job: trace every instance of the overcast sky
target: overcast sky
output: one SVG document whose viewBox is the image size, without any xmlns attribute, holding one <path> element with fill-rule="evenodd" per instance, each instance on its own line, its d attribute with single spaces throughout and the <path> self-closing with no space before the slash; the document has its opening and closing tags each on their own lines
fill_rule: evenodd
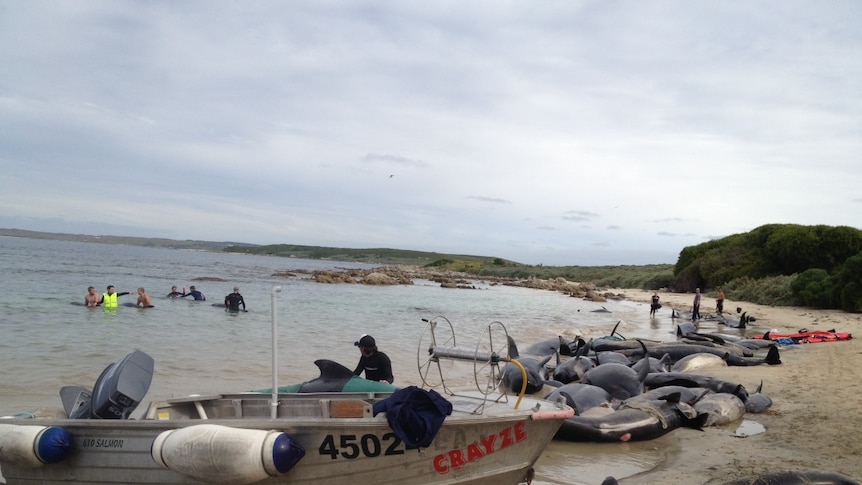
<svg viewBox="0 0 862 485">
<path fill-rule="evenodd" d="M 862 2 L 856 1 L 393 1 L 58 1 L 4 0 L 0 10 L 0 227 L 60 232 L 364 248 L 384 247 L 500 257 L 528 264 L 575 265 L 675 263 L 682 248 L 772 223 L 862 226 Z"/>
</svg>

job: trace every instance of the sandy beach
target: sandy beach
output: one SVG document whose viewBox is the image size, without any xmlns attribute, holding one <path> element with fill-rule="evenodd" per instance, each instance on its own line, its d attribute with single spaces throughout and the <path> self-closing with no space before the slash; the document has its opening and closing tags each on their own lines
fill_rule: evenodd
<svg viewBox="0 0 862 485">
<path fill-rule="evenodd" d="M 742 384 L 752 393 L 763 380 L 763 393 L 771 397 L 774 403 L 771 409 L 761 414 L 748 414 L 744 417 L 761 424 L 766 428 L 766 432 L 742 438 L 734 436 L 738 424 L 707 428 L 703 431 L 679 429 L 668 435 L 681 450 L 670 461 L 653 470 L 618 480 L 622 484 L 714 484 L 776 471 L 816 470 L 841 473 L 862 481 L 862 404 L 862 315 L 832 310 L 817 310 L 794 307 L 770 307 L 726 299 L 724 309 L 735 314 L 737 306 L 757 318 L 747 329 L 746 336 L 759 335 L 771 329 L 793 332 L 803 328 L 811 330 L 834 330 L 852 333 L 855 338 L 851 341 L 781 346 L 782 364 L 774 366 L 722 367 L 704 369 L 697 372 Z M 690 312 L 694 294 L 659 293 L 664 313 L 672 308 Z M 627 289 L 618 291 L 629 301 L 649 302 L 652 292 Z M 705 316 L 715 312 L 715 300 L 704 296 L 700 313 Z"/>
</svg>

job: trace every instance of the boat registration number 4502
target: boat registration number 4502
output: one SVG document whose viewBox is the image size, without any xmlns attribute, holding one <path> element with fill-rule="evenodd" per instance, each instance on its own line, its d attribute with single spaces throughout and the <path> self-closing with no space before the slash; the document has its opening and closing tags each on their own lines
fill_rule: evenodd
<svg viewBox="0 0 862 485">
<path fill-rule="evenodd" d="M 375 434 L 365 434 L 358 436 L 353 434 L 339 435 L 326 435 L 318 450 L 320 455 L 327 455 L 334 459 L 340 458 L 353 459 L 360 457 L 372 457 L 396 455 L 403 455 L 408 448 L 395 433 L 390 432 L 379 437 Z"/>
</svg>

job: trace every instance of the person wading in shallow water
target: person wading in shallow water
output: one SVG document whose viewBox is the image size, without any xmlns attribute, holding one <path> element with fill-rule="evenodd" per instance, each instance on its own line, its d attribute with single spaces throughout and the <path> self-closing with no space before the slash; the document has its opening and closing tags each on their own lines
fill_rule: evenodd
<svg viewBox="0 0 862 485">
<path fill-rule="evenodd" d="M 394 379 L 391 366 L 391 362 L 388 356 L 377 349 L 375 339 L 371 336 L 366 334 L 353 344 L 358 347 L 361 353 L 361 357 L 353 374 L 359 376 L 365 371 L 365 379 L 383 382 L 393 383 Z"/>
<path fill-rule="evenodd" d="M 234 287 L 233 292 L 225 297 L 224 303 L 227 311 L 232 311 L 236 312 L 240 311 L 239 305 L 242 305 L 242 310 L 245 311 L 246 307 L 243 296 L 240 293 L 238 287 Z"/>
<path fill-rule="evenodd" d="M 650 315 L 651 317 L 655 315 L 656 311 L 661 308 L 661 304 L 659 302 L 660 298 L 657 292 L 654 292 L 654 294 L 651 298 L 652 300 L 650 308 Z"/>
<path fill-rule="evenodd" d="M 190 291 L 187 293 L 183 293 L 180 297 L 192 296 L 196 301 L 205 301 L 206 297 L 200 291 L 196 290 L 195 286 L 190 286 Z"/>
<path fill-rule="evenodd" d="M 137 306 L 142 307 L 148 308 L 153 307 L 152 301 L 150 296 L 146 293 L 144 287 L 139 287 L 137 290 L 139 296 L 136 303 Z"/>
<path fill-rule="evenodd" d="M 696 288 L 695 295 L 693 303 L 692 316 L 692 321 L 702 318 L 699 311 L 700 307 L 701 299 L 701 295 L 700 288 Z"/>
<path fill-rule="evenodd" d="M 719 287 L 716 299 L 716 309 L 717 313 L 721 315 L 723 312 L 723 306 L 725 298 L 725 294 L 722 289 L 723 288 Z"/>
<path fill-rule="evenodd" d="M 100 305 L 100 301 L 101 297 L 96 292 L 95 286 L 88 287 L 88 292 L 85 296 L 85 306 L 94 307 Z"/>
<path fill-rule="evenodd" d="M 130 292 L 124 292 L 116 293 L 114 285 L 108 285 L 106 293 L 103 294 L 101 299 L 99 303 L 106 309 L 114 308 L 118 308 L 118 297 L 130 294 Z"/>
</svg>

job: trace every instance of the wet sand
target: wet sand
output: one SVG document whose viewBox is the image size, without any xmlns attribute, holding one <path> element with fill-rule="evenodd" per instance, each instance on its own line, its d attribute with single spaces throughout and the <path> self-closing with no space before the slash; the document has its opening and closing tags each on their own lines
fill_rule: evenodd
<svg viewBox="0 0 862 485">
<path fill-rule="evenodd" d="M 772 366 L 702 368 L 698 372 L 742 384 L 752 393 L 763 380 L 763 392 L 773 400 L 773 408 L 762 414 L 747 414 L 744 418 L 764 425 L 766 432 L 741 438 L 734 435 L 739 423 L 704 430 L 678 429 L 664 437 L 655 446 L 672 447 L 677 452 L 667 454 L 667 459 L 654 469 L 618 479 L 620 484 L 711 484 L 777 471 L 817 470 L 841 473 L 862 481 L 862 339 L 862 315 L 832 310 L 814 310 L 805 308 L 761 306 L 745 302 L 726 300 L 724 308 L 735 314 L 737 306 L 758 319 L 746 329 L 746 336 L 759 335 L 771 329 L 792 332 L 805 328 L 812 330 L 834 330 L 852 333 L 855 338 L 849 341 L 781 346 L 782 365 Z M 693 294 L 659 293 L 664 313 L 672 308 L 690 312 Z M 648 303 L 653 292 L 639 290 L 618 290 L 627 300 Z M 704 296 L 700 313 L 705 316 L 714 312 L 714 299 Z M 614 470 L 608 470 L 607 476 L 614 476 Z"/>
</svg>

